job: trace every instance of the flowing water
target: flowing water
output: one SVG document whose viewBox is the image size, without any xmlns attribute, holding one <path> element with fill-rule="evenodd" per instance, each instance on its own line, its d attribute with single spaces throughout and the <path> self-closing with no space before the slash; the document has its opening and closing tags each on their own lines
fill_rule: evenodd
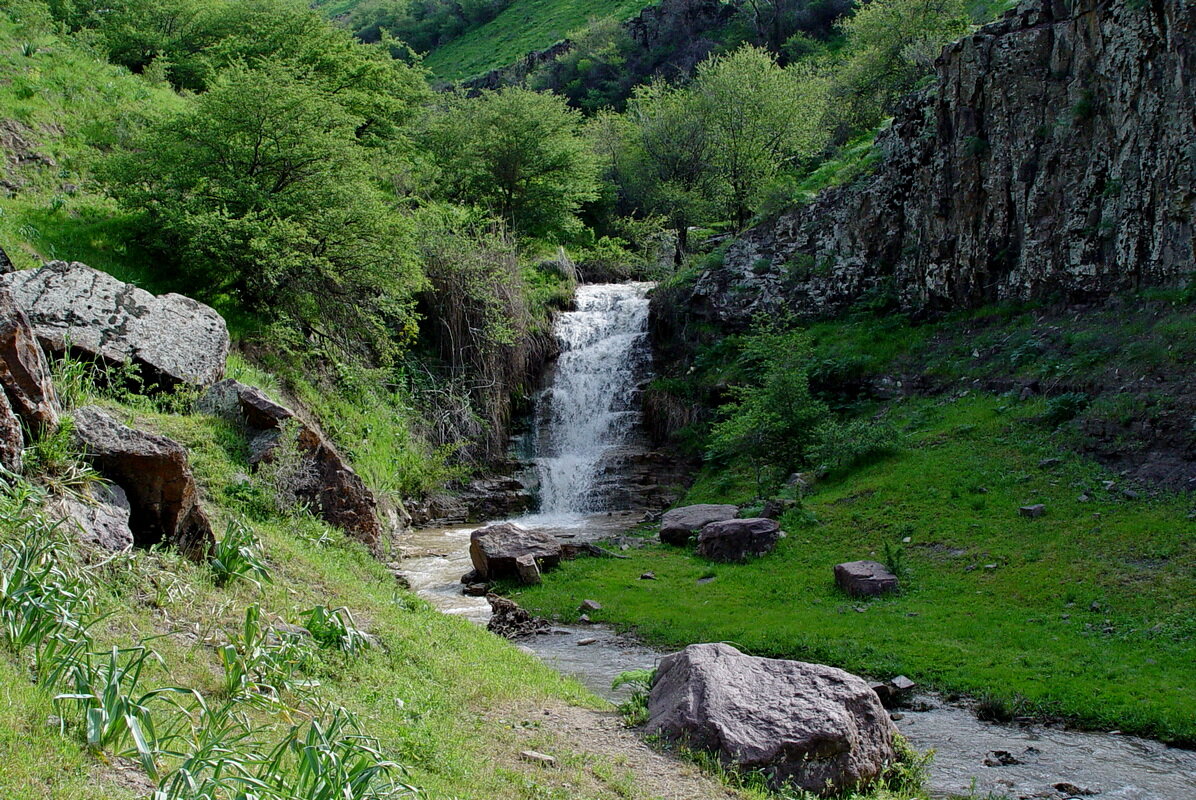
<svg viewBox="0 0 1196 800">
<path fill-rule="evenodd" d="M 558 315 L 553 331 L 561 352 L 553 370 L 551 383 L 538 400 L 534 428 L 534 460 L 539 487 L 540 512 L 525 523 L 542 527 L 563 528 L 581 525 L 589 514 L 612 511 L 609 484 L 600 478 L 605 459 L 627 439 L 639 420 L 637 391 L 648 364 L 647 328 L 649 283 L 583 285 L 577 290 L 576 310 Z"/>
<path fill-rule="evenodd" d="M 604 460 L 629 434 L 637 423 L 636 388 L 646 367 L 647 284 L 585 285 L 578 290 L 577 311 L 559 315 L 555 331 L 562 351 L 550 387 L 541 398 L 537 412 L 535 438 L 542 507 L 539 514 L 514 520 L 525 526 L 549 530 L 564 539 L 599 540 L 628 528 L 632 516 L 611 508 L 611 494 L 605 487 Z M 929 696 L 919 698 L 918 711 L 905 711 L 896 725 L 918 750 L 936 750 L 928 787 L 936 797 L 1025 798 L 1097 797 L 1103 800 L 1196 800 L 1196 754 L 1134 737 L 1070 731 L 1053 726 L 985 723 L 968 710 Z M 623 671 L 652 668 L 663 653 L 597 625 L 555 627 L 552 632 L 520 641 L 550 666 L 581 681 L 599 695 L 618 702 L 628 690 L 612 691 L 611 682 Z M 491 613 L 486 599 L 464 596 L 458 579 L 472 567 L 468 553 L 470 526 L 411 531 L 404 537 L 404 573 L 415 590 L 443 611 L 485 624 Z"/>
</svg>

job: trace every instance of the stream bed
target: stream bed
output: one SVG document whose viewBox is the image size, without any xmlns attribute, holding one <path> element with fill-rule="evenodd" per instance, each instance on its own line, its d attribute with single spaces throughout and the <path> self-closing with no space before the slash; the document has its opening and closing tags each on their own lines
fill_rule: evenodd
<svg viewBox="0 0 1196 800">
<path fill-rule="evenodd" d="M 969 710 L 932 695 L 917 696 L 911 706 L 921 710 L 902 710 L 896 726 L 918 751 L 935 750 L 928 787 L 933 797 L 960 795 L 978 800 L 1091 797 L 1107 800 L 1196 800 L 1196 753 L 1131 736 L 1074 731 L 1051 725 L 983 723 Z M 663 653 L 600 625 L 559 625 L 550 633 L 522 638 L 515 643 L 535 653 L 546 665 L 575 678 L 599 695 L 615 703 L 622 700 L 628 690 L 612 691 L 611 682 L 623 671 L 652 668 Z M 402 538 L 403 570 L 413 589 L 445 613 L 459 615 L 484 626 L 491 612 L 485 598 L 463 596 L 459 578 L 472 568 L 468 552 L 470 534 L 476 527 L 458 526 L 411 531 Z M 600 539 L 626 526 L 624 515 L 603 515 L 589 518 L 517 520 L 550 530 L 566 541 Z M 578 645 L 584 639 L 596 639 L 591 645 Z"/>
</svg>

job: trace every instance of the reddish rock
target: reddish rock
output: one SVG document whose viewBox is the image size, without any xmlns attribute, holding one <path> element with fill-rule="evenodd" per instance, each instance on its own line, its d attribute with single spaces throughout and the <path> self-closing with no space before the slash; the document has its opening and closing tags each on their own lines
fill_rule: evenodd
<svg viewBox="0 0 1196 800">
<path fill-rule="evenodd" d="M 739 511 L 735 505 L 705 504 L 698 504 L 678 508 L 667 511 L 661 519 L 660 538 L 662 542 L 680 546 L 686 544 L 692 536 L 711 523 L 733 519 Z"/>
<path fill-rule="evenodd" d="M 0 381 L 11 408 L 32 431 L 55 428 L 58 423 L 58 406 L 47 361 L 27 317 L 17 305 L 12 290 L 0 283 Z"/>
<path fill-rule="evenodd" d="M 200 505 L 199 492 L 188 463 L 186 450 L 181 444 L 163 436 L 129 428 L 96 407 L 85 407 L 74 411 L 75 437 L 85 450 L 87 458 L 101 475 L 124 488 L 130 505 L 129 525 L 136 545 L 147 546 L 165 542 L 173 546 L 187 557 L 199 561 L 207 557 L 215 541 L 210 524 Z"/>
<path fill-rule="evenodd" d="M 778 523 L 774 519 L 760 518 L 734 519 L 711 523 L 703 527 L 698 537 L 697 554 L 712 560 L 727 562 L 742 562 L 751 557 L 760 557 L 772 551 L 781 535 Z"/>
<path fill-rule="evenodd" d="M 548 533 L 528 530 L 511 523 L 499 523 L 478 529 L 470 535 L 470 556 L 475 569 L 488 580 L 499 578 L 521 578 L 517 561 L 520 557 L 529 556 L 536 561 L 541 570 L 550 569 L 558 565 L 561 558 L 561 546 L 555 537 Z"/>
<path fill-rule="evenodd" d="M 377 503 L 371 491 L 318 429 L 302 420 L 290 409 L 268 398 L 260 389 L 227 379 L 212 386 L 197 404 L 199 410 L 244 424 L 248 430 L 251 466 L 257 467 L 260 463 L 271 461 L 276 450 L 280 446 L 285 426 L 292 421 L 296 427 L 297 444 L 307 460 L 309 468 L 295 478 L 299 484 L 294 487 L 296 497 L 309 503 L 318 516 L 374 549 L 382 542 L 382 529 L 377 516 Z"/>
<path fill-rule="evenodd" d="M 0 465 L 12 472 L 17 473 L 21 471 L 23 459 L 23 433 L 20 421 L 13 411 L 5 394 L 0 391 Z"/>
<path fill-rule="evenodd" d="M 835 583 L 844 591 L 854 596 L 873 596 L 896 591 L 899 587 L 898 579 L 885 565 L 874 561 L 863 560 L 843 563 L 834 566 Z"/>
</svg>

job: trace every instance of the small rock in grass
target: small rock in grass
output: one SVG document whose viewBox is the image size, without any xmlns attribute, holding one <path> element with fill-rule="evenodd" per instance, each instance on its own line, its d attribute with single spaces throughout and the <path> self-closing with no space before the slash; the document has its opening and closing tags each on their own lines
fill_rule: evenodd
<svg viewBox="0 0 1196 800">
<path fill-rule="evenodd" d="M 656 576 L 654 572 L 650 571 L 641 574 L 640 579 L 643 580 L 656 580 Z"/>
<path fill-rule="evenodd" d="M 587 612 L 600 610 L 603 608 L 601 604 L 594 600 L 586 599 L 579 605 L 579 610 L 583 612 Z"/>
<path fill-rule="evenodd" d="M 907 536 L 902 539 L 902 543 L 906 543 L 907 544 L 912 542 L 912 537 Z"/>
<path fill-rule="evenodd" d="M 843 591 L 855 596 L 874 596 L 896 591 L 899 585 L 897 577 L 884 565 L 878 562 L 865 560 L 839 564 L 834 567 L 835 582 Z"/>
<path fill-rule="evenodd" d="M 590 637 L 581 639 L 577 642 L 577 646 L 586 646 L 591 645 L 597 642 L 597 638 Z"/>
<path fill-rule="evenodd" d="M 1044 504 L 1035 504 L 1033 505 L 1023 506 L 1019 508 L 1019 514 L 1024 517 L 1029 518 L 1039 518 L 1046 514 L 1046 508 Z"/>
<path fill-rule="evenodd" d="M 709 583 L 715 580 L 715 576 L 707 576 L 709 577 L 704 577 L 697 579 L 696 583 L 700 585 Z"/>
<path fill-rule="evenodd" d="M 993 564 L 988 564 L 984 565 L 984 569 L 989 570 L 995 570 L 998 568 L 998 564 L 992 563 Z"/>
<path fill-rule="evenodd" d="M 1048 469 L 1057 466 L 1062 463 L 1062 459 L 1058 458 L 1047 458 L 1040 461 L 1038 465 L 1040 469 Z"/>
<path fill-rule="evenodd" d="M 554 757 L 534 751 L 529 750 L 520 752 L 520 758 L 526 761 L 539 764 L 546 767 L 555 766 L 556 760 Z"/>
<path fill-rule="evenodd" d="M 1124 489 L 1122 492 L 1123 496 L 1131 500 L 1136 500 L 1140 498 L 1140 493 L 1134 490 L 1130 489 Z"/>
<path fill-rule="evenodd" d="M 1083 493 L 1077 498 L 1078 502 L 1085 503 L 1090 502 L 1091 498 L 1087 493 Z"/>
<path fill-rule="evenodd" d="M 588 624 L 592 622 L 592 621 L 588 614 L 581 614 L 578 620 L 579 623 Z"/>
</svg>

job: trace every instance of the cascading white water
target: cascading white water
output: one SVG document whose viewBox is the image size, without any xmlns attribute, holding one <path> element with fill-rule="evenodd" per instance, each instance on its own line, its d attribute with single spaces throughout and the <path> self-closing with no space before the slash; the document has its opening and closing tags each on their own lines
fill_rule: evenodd
<svg viewBox="0 0 1196 800">
<path fill-rule="evenodd" d="M 535 459 L 540 486 L 541 517 L 560 518 L 608 509 L 595 507 L 602 500 L 594 493 L 604 455 L 624 442 L 638 420 L 634 393 L 647 359 L 648 283 L 582 285 L 577 291 L 576 310 L 559 315 L 553 330 L 561 351 L 550 386 L 543 394 L 537 407 L 535 438 L 537 452 Z"/>
</svg>

